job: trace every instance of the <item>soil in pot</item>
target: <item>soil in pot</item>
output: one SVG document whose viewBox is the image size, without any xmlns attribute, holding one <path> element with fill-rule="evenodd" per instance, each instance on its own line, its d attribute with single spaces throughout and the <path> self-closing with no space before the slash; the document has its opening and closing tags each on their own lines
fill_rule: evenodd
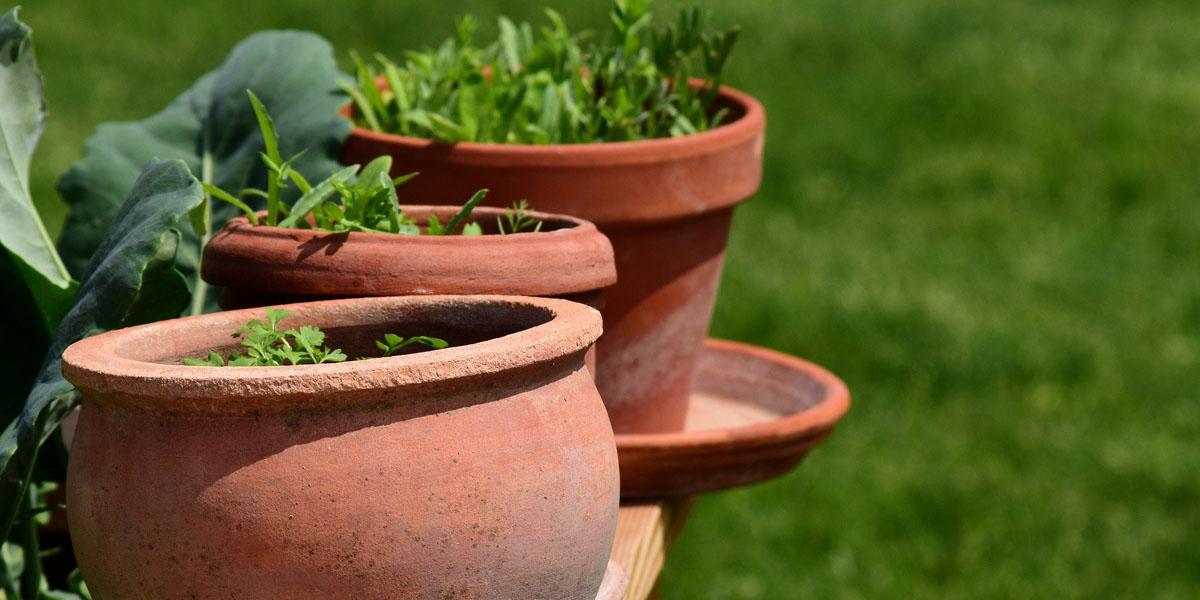
<svg viewBox="0 0 1200 600">
<path fill-rule="evenodd" d="M 73 441 L 67 488 L 70 527 L 82 572 L 95 598 L 393 599 L 398 598 L 594 599 L 604 574 L 617 520 L 618 476 L 612 432 L 582 356 L 600 333 L 600 315 L 586 306 L 559 300 L 486 296 L 431 297 L 345 299 L 292 305 L 285 326 L 316 325 L 326 332 L 328 343 L 352 356 L 376 354 L 372 342 L 384 333 L 439 336 L 453 345 L 443 350 L 332 364 L 276 367 L 197 367 L 180 365 L 180 359 L 233 350 L 229 333 L 263 312 L 258 309 L 203 315 L 111 332 L 83 340 L 64 352 L 64 375 L 82 391 L 84 405 Z"/>
<path fill-rule="evenodd" d="M 381 154 L 393 157 L 393 175 L 417 171 L 422 174 L 405 184 L 404 192 L 434 204 L 456 204 L 479 188 L 490 189 L 485 203 L 502 207 L 524 198 L 540 210 L 573 215 L 593 222 L 612 242 L 619 281 L 606 291 L 605 333 L 598 344 L 597 382 L 617 433 L 637 433 L 680 430 L 684 425 L 691 379 L 705 338 L 715 298 L 733 207 L 756 192 L 760 182 L 765 118 L 761 105 L 751 97 L 731 88 L 723 88 L 716 107 L 728 109 L 728 124 L 703 133 L 675 138 L 601 144 L 530 146 L 471 143 L 447 144 L 354 128 L 342 152 L 343 163 L 364 163 Z"/>
</svg>

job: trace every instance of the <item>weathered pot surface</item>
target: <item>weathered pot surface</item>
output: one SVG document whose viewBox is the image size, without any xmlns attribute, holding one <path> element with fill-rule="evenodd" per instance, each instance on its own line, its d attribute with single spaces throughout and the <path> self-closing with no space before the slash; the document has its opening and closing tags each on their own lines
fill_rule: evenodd
<svg viewBox="0 0 1200 600">
<path fill-rule="evenodd" d="M 64 375 L 81 390 L 84 404 L 72 446 L 67 485 L 69 522 L 80 566 L 95 599 L 229 598 L 260 599 L 529 598 L 593 600 L 600 586 L 615 532 L 619 486 L 612 433 L 598 395 L 584 367 L 583 354 L 600 333 L 600 315 L 588 307 L 562 300 L 490 296 L 412 296 L 326 301 L 285 306 L 294 313 L 281 326 L 316 325 L 326 331 L 328 344 L 352 355 L 377 355 L 372 343 L 384 333 L 441 336 L 453 345 L 448 349 L 337 364 L 277 367 L 192 367 L 179 364 L 181 357 L 232 350 L 231 332 L 263 311 L 254 309 L 190 317 L 102 334 L 74 344 L 64 353 Z"/>
<path fill-rule="evenodd" d="M 404 191 L 432 204 L 458 204 L 478 188 L 489 188 L 487 203 L 503 207 L 523 198 L 539 210 L 573 215 L 593 222 L 612 241 L 619 281 L 605 292 L 605 332 L 598 345 L 597 383 L 617 433 L 673 431 L 683 428 L 696 357 L 702 348 L 714 304 L 733 207 L 757 191 L 761 178 L 765 118 L 762 106 L 747 94 L 722 86 L 718 106 L 729 109 L 729 123 L 709 131 L 681 137 L 628 142 L 538 146 L 474 143 L 448 144 L 354 128 L 343 150 L 341 162 L 363 164 L 380 154 L 393 156 L 393 175 L 419 170 L 421 175 L 404 184 Z"/>
<path fill-rule="evenodd" d="M 622 478 L 622 495 L 626 498 L 659 498 L 697 494 L 753 484 L 785 474 L 797 466 L 807 452 L 825 440 L 850 406 L 850 394 L 844 383 L 832 373 L 810 362 L 776 351 L 737 342 L 709 339 L 698 363 L 685 432 L 616 435 Z"/>
<path fill-rule="evenodd" d="M 227 308 L 330 297 L 383 296 L 429 294 L 504 294 L 534 296 L 581 296 L 595 293 L 617 281 L 612 248 L 606 237 L 589 222 L 566 216 L 531 211 L 528 216 L 542 221 L 542 231 L 497 235 L 496 220 L 506 211 L 494 208 L 476 208 L 468 221 L 482 225 L 485 236 L 438 236 L 356 232 L 342 233 L 251 225 L 245 217 L 230 220 L 204 247 L 201 273 L 206 282 L 227 288 L 221 304 Z M 458 209 L 441 206 L 404 206 L 405 214 L 423 224 L 431 214 L 445 224 Z"/>
</svg>

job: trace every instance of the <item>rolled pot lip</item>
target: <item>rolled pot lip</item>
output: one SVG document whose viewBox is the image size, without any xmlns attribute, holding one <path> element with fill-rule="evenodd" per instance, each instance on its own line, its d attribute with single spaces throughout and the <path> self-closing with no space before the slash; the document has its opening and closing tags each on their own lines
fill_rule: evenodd
<svg viewBox="0 0 1200 600">
<path fill-rule="evenodd" d="M 488 142 L 459 142 L 453 143 L 380 132 L 353 125 L 350 136 L 364 138 L 375 142 L 402 146 L 417 150 L 437 151 L 452 155 L 459 161 L 480 164 L 540 166 L 602 166 L 673 161 L 709 152 L 716 148 L 732 147 L 761 135 L 765 128 L 765 108 L 752 95 L 722 84 L 719 88 L 718 98 L 740 105 L 745 113 L 740 118 L 708 131 L 676 137 L 629 141 L 541 145 L 492 143 Z M 351 121 L 352 102 L 339 109 L 339 114 Z"/>
<path fill-rule="evenodd" d="M 569 215 L 531 210 L 524 213 L 540 221 L 568 223 L 571 227 L 536 232 L 528 231 L 507 234 L 461 235 L 414 235 L 380 232 L 334 232 L 318 229 L 304 229 L 262 225 L 250 225 L 248 216 L 243 215 L 229 219 L 223 229 L 235 229 L 240 232 L 249 231 L 257 235 L 295 239 L 298 235 L 310 238 L 343 237 L 369 243 L 411 243 L 452 245 L 501 243 L 515 244 L 530 240 L 532 236 L 540 236 L 536 239 L 548 239 L 543 236 L 572 237 L 576 236 L 603 235 L 591 221 Z M 446 205 L 400 204 L 404 211 L 427 211 L 455 214 L 462 206 Z M 485 214 L 491 217 L 502 217 L 508 209 L 478 205 L 471 213 L 473 217 Z M 255 212 L 259 218 L 267 215 L 264 210 Z"/>
<path fill-rule="evenodd" d="M 541 282 L 560 282 L 555 285 L 545 284 L 546 290 L 496 287 L 477 290 L 485 295 L 509 294 L 534 295 L 561 295 L 581 293 L 607 288 L 619 281 L 611 242 L 592 222 L 569 215 L 528 210 L 528 216 L 564 227 L 536 232 L 528 231 L 502 235 L 490 234 L 476 236 L 452 235 L 409 235 L 369 232 L 332 232 L 315 229 L 285 228 L 250 224 L 246 216 L 232 217 L 205 247 L 219 244 L 223 236 L 245 236 L 262 244 L 283 242 L 297 248 L 307 243 L 328 241 L 360 248 L 396 248 L 395 252 L 409 252 L 415 260 L 427 253 L 437 253 L 449 248 L 461 249 L 481 257 L 518 255 L 557 245 L 571 245 L 571 252 L 582 253 L 593 262 L 594 268 L 565 271 L 566 265 L 558 264 L 530 265 L 546 272 Z M 247 287 L 245 282 L 232 280 L 215 266 L 217 261 L 232 260 L 222 254 L 209 257 L 202 266 L 201 275 L 209 284 Z M 413 213 L 455 214 L 460 207 L 441 205 L 402 205 L 403 210 Z M 477 220 L 484 221 L 504 215 L 507 209 L 491 207 L 476 207 L 471 214 Z M 389 295 L 424 294 L 415 290 L 400 290 L 405 286 L 391 286 Z M 278 291 L 272 286 L 248 286 L 259 291 Z M 414 273 L 421 271 L 419 264 L 405 270 Z M 390 271 L 379 276 L 396 275 Z M 397 261 L 397 268 L 406 261 Z M 477 293 L 464 291 L 455 293 Z"/>
<path fill-rule="evenodd" d="M 489 306 L 517 306 L 550 312 L 549 321 L 509 334 L 475 343 L 410 354 L 325 364 L 258 367 L 203 367 L 130 359 L 122 348 L 149 341 L 174 329 L 201 327 L 232 332 L 251 319 L 263 317 L 262 307 L 190 316 L 111 331 L 80 340 L 67 348 L 62 355 L 62 375 L 84 393 L 85 399 L 94 394 L 103 395 L 105 404 L 199 416 L 238 416 L 289 411 L 287 401 L 327 399 L 336 394 L 352 399 L 337 406 L 380 405 L 379 398 L 370 392 L 412 390 L 419 392 L 421 387 L 524 369 L 543 363 L 558 363 L 576 352 L 580 355 L 597 340 L 602 330 L 599 312 L 584 305 L 561 299 L 495 295 L 440 295 L 354 298 L 278 305 L 274 308 L 291 310 L 294 318 L 316 318 L 326 313 L 344 309 L 364 320 L 382 310 L 406 307 L 442 307 L 447 311 Z M 214 399 L 237 399 L 226 406 L 213 406 Z"/>
</svg>

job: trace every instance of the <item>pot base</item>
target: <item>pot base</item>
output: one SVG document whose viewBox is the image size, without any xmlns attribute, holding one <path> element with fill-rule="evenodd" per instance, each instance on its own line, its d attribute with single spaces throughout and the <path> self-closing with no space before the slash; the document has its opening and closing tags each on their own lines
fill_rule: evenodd
<svg viewBox="0 0 1200 600">
<path fill-rule="evenodd" d="M 620 469 L 622 498 L 659 498 L 704 493 L 752 484 L 785 474 L 795 467 L 808 451 L 825 440 L 849 406 L 849 393 L 844 383 L 823 368 L 787 354 L 736 342 L 708 339 L 698 362 L 684 432 L 616 435 Z"/>
</svg>

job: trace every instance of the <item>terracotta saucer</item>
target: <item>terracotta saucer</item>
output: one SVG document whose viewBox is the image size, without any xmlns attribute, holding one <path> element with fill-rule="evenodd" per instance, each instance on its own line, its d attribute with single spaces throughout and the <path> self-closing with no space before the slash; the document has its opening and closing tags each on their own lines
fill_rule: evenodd
<svg viewBox="0 0 1200 600">
<path fill-rule="evenodd" d="M 848 389 L 840 379 L 819 366 L 787 354 L 732 341 L 709 339 L 698 363 L 684 432 L 617 435 L 622 498 L 657 498 L 704 493 L 752 484 L 782 475 L 794 468 L 809 450 L 824 441 L 851 404 Z"/>
<path fill-rule="evenodd" d="M 596 600 L 620 600 L 624 595 L 628 586 L 629 580 L 626 571 L 621 565 L 614 561 L 610 560 L 602 581 L 600 589 L 597 593 Z"/>
</svg>

